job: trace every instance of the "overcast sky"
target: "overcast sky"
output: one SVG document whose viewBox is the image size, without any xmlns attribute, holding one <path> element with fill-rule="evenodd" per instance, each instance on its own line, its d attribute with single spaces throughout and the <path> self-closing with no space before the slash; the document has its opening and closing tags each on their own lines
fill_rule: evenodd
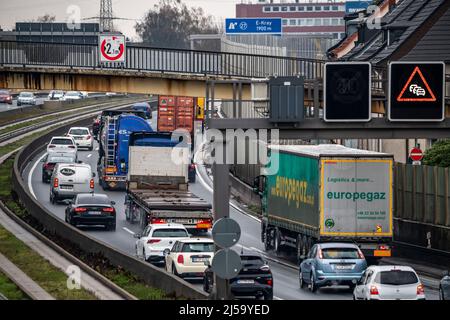
<svg viewBox="0 0 450 320">
<path fill-rule="evenodd" d="M 56 15 L 57 21 L 67 21 L 70 15 L 67 11 L 74 12 L 78 6 L 82 18 L 98 16 L 100 4 L 100 0 L 0 0 L 0 26 L 5 30 L 11 30 L 16 21 L 28 21 L 48 13 L 52 15 Z M 147 11 L 160 1 L 158 0 L 113 0 L 113 10 L 116 17 L 134 19 L 141 19 Z M 241 0 L 183 0 L 189 6 L 202 7 L 207 13 L 213 15 L 218 21 L 228 17 L 235 17 L 235 4 L 241 2 Z M 135 21 L 114 20 L 114 24 L 117 29 L 130 37 L 136 38 L 134 27 Z"/>
</svg>

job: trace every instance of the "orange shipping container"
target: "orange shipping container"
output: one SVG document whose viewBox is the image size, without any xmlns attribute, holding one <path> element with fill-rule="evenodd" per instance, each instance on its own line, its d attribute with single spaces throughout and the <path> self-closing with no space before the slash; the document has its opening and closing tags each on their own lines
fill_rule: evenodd
<svg viewBox="0 0 450 320">
<path fill-rule="evenodd" d="M 173 132 L 176 128 L 176 109 L 175 104 L 176 106 L 176 101 L 175 97 L 171 96 L 160 96 L 159 99 L 158 109 L 158 113 L 157 130 L 160 132 Z"/>
<path fill-rule="evenodd" d="M 171 132 L 177 129 L 181 128 L 186 130 L 191 133 L 193 133 L 194 125 L 194 98 L 190 97 L 181 97 L 165 96 L 161 96 L 159 100 L 158 111 L 158 119 L 157 130 L 163 132 Z"/>
</svg>

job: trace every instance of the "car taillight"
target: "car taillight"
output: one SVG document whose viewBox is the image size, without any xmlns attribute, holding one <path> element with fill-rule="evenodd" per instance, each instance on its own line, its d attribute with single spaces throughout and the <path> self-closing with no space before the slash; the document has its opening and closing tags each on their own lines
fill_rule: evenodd
<svg viewBox="0 0 450 320">
<path fill-rule="evenodd" d="M 423 295 L 425 294 L 424 290 L 424 286 L 421 284 L 420 283 L 417 287 L 417 295 Z"/>
<path fill-rule="evenodd" d="M 318 257 L 319 259 L 323 259 L 323 254 L 321 249 L 319 247 L 318 250 Z"/>
<path fill-rule="evenodd" d="M 190 169 L 193 170 L 194 170 L 196 166 L 194 165 L 196 164 L 190 164 Z"/>
<path fill-rule="evenodd" d="M 55 148 L 57 146 L 53 145 L 49 145 L 48 147 L 51 148 Z"/>
<path fill-rule="evenodd" d="M 378 288 L 375 286 L 371 286 L 370 290 L 370 294 L 373 295 L 379 295 Z"/>
<path fill-rule="evenodd" d="M 273 280 L 272 279 L 268 279 L 267 281 L 267 285 L 272 286 L 273 286 Z"/>
<path fill-rule="evenodd" d="M 196 223 L 196 228 L 199 229 L 210 229 L 212 226 L 211 220 L 207 219 L 209 220 L 201 220 Z"/>
<path fill-rule="evenodd" d="M 94 179 L 91 179 L 90 182 L 90 188 L 93 189 L 94 189 Z"/>
<path fill-rule="evenodd" d="M 114 210 L 116 209 L 112 208 L 106 207 L 108 208 L 103 208 L 102 211 L 104 212 L 108 212 L 111 213 L 116 211 Z"/>
<path fill-rule="evenodd" d="M 179 256 L 178 254 L 177 262 L 180 264 L 184 264 L 184 257 L 181 253 Z"/>
<path fill-rule="evenodd" d="M 388 250 L 391 248 L 387 245 L 379 245 L 378 248 L 378 250 Z"/>
<path fill-rule="evenodd" d="M 147 244 L 159 243 L 161 240 L 162 239 L 149 239 L 147 242 Z"/>
<path fill-rule="evenodd" d="M 87 209 L 82 207 L 78 207 L 73 210 L 76 212 L 86 212 L 87 210 Z"/>
<path fill-rule="evenodd" d="M 153 218 L 151 220 L 151 224 L 163 224 L 167 222 L 163 219 Z"/>
<path fill-rule="evenodd" d="M 54 178 L 53 185 L 54 188 L 57 188 L 59 186 L 59 182 L 58 178 Z"/>
<path fill-rule="evenodd" d="M 89 134 L 86 138 L 86 140 L 90 140 L 91 138 L 91 136 Z"/>
<path fill-rule="evenodd" d="M 360 259 L 365 259 L 365 257 L 362 251 L 360 250 L 358 250 L 358 254 Z"/>
</svg>

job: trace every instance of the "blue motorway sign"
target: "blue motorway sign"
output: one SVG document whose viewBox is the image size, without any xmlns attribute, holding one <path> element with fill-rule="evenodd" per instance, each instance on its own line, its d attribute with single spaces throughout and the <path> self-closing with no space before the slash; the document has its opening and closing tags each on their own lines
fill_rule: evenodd
<svg viewBox="0 0 450 320">
<path fill-rule="evenodd" d="M 226 27 L 226 33 L 229 34 L 282 34 L 282 18 L 227 18 L 225 23 Z"/>
<path fill-rule="evenodd" d="M 364 10 L 366 10 L 368 7 L 372 2 L 373 1 L 362 1 L 356 0 L 358 1 L 347 1 L 346 4 L 346 13 L 353 13 L 358 12 Z"/>
</svg>

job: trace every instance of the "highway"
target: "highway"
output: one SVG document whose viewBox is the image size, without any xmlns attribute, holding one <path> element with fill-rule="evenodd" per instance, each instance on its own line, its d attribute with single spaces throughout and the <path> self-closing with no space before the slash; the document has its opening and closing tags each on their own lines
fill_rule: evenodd
<svg viewBox="0 0 450 320">
<path fill-rule="evenodd" d="M 352 292 L 346 287 L 323 288 L 314 293 L 304 289 L 299 289 L 298 282 L 298 272 L 292 262 L 278 257 L 274 254 L 269 254 L 267 259 L 274 276 L 274 299 L 305 300 L 347 300 L 352 299 Z M 125 192 L 115 191 L 104 191 L 96 182 L 95 192 L 105 193 L 116 203 L 117 217 L 117 228 L 115 232 L 105 231 L 101 228 L 83 228 L 84 231 L 104 242 L 130 255 L 135 255 L 135 239 L 132 234 L 140 232 L 138 225 L 133 225 L 125 220 L 124 207 Z M 230 206 L 230 216 L 239 223 L 243 232 L 239 244 L 235 246 L 236 250 L 247 252 L 258 252 L 264 256 L 263 246 L 260 240 L 260 222 L 255 218 L 247 215 L 238 210 L 234 206 Z M 35 196 L 44 206 L 61 219 L 64 220 L 65 204 L 52 205 L 49 200 L 49 185 L 42 183 L 41 178 L 42 154 L 35 158 L 24 172 L 24 180 L 28 182 L 29 188 Z M 196 183 L 190 184 L 189 188 L 195 194 L 212 203 L 212 182 L 208 176 L 204 167 L 198 165 Z M 95 173 L 98 156 L 98 151 L 79 151 L 79 160 L 91 165 Z M 438 293 L 426 288 L 427 299 L 438 299 Z M 152 121 L 152 127 L 156 128 L 155 122 L 157 118 L 155 112 Z M 97 143 L 94 150 L 98 149 Z"/>
<path fill-rule="evenodd" d="M 0 103 L 0 112 L 2 112 L 19 108 L 24 108 L 34 106 L 32 105 L 27 105 L 17 106 L 17 99 L 13 99 L 13 100 L 12 104 Z M 42 105 L 46 99 L 44 98 L 37 97 L 36 100 L 36 105 Z"/>
</svg>

